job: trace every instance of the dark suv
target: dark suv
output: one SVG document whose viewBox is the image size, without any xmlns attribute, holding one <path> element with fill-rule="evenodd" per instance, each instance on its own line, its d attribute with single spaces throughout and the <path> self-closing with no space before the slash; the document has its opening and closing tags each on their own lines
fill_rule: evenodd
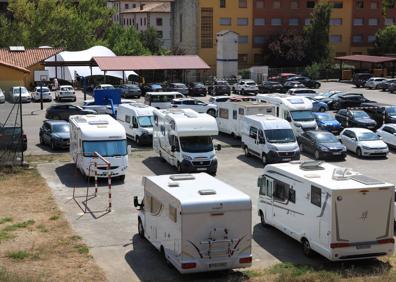
<svg viewBox="0 0 396 282">
<path fill-rule="evenodd" d="M 364 103 L 360 106 L 365 107 L 367 108 L 363 109 L 368 113 L 370 117 L 376 121 L 378 126 L 382 125 L 385 120 L 385 123 L 396 123 L 396 106 L 388 105 L 384 105 L 372 103 Z"/>
<path fill-rule="evenodd" d="M 353 76 L 353 82 L 356 86 L 357 88 L 364 87 L 365 84 L 368 79 L 372 77 L 373 76 L 369 73 L 355 73 Z"/>
<path fill-rule="evenodd" d="M 376 128 L 377 124 L 365 111 L 361 110 L 354 110 L 340 109 L 335 115 L 336 120 L 340 122 L 343 127 L 355 127 L 366 128 L 372 130 Z"/>
<path fill-rule="evenodd" d="M 223 80 L 214 80 L 208 87 L 208 92 L 209 94 L 214 96 L 221 95 L 231 95 L 231 88 L 227 81 Z"/>
</svg>

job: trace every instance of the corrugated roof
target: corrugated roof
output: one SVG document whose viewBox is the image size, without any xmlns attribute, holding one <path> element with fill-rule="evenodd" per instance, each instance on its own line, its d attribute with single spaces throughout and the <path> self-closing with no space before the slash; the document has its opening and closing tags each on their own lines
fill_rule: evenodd
<svg viewBox="0 0 396 282">
<path fill-rule="evenodd" d="M 135 8 L 125 10 L 120 14 L 139 13 L 150 13 L 148 12 L 155 13 L 170 13 L 171 10 L 170 3 L 160 3 L 162 2 L 157 3 L 153 2 L 154 3 L 150 3 L 142 4 L 143 6 L 142 10 L 139 6 Z"/>
<path fill-rule="evenodd" d="M 27 68 L 47 59 L 57 54 L 64 50 L 61 48 L 39 48 L 27 49 L 24 51 L 10 51 L 9 48 L 0 48 L 0 61 L 18 67 L 23 68 Z"/>
<path fill-rule="evenodd" d="M 335 60 L 350 61 L 362 62 L 373 63 L 384 63 L 389 62 L 396 61 L 396 58 L 394 57 L 377 56 L 363 55 L 351 55 L 347 56 L 336 57 Z"/>
<path fill-rule="evenodd" d="M 139 70 L 170 70 L 187 69 L 191 70 L 206 69 L 211 69 L 199 56 L 195 55 L 184 55 L 182 56 L 129 56 L 107 57 L 94 57 L 93 59 L 97 64 L 102 71 L 130 70 L 138 71 Z"/>
<path fill-rule="evenodd" d="M 27 69 L 22 67 L 16 66 L 12 64 L 10 64 L 6 62 L 0 60 L 0 65 L 1 65 L 11 68 L 21 71 L 28 73 L 29 73 L 31 72 Z"/>
</svg>

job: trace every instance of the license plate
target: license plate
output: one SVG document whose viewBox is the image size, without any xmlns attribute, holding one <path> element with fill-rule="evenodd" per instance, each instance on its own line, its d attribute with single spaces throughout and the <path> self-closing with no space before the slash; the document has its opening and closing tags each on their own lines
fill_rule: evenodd
<svg viewBox="0 0 396 282">
<path fill-rule="evenodd" d="M 210 265 L 209 263 L 209 268 L 222 268 L 227 267 L 227 263 L 211 263 Z"/>
<path fill-rule="evenodd" d="M 341 152 L 334 152 L 333 155 L 341 155 Z"/>
<path fill-rule="evenodd" d="M 290 158 L 283 158 L 282 161 L 290 161 L 292 159 Z"/>
<path fill-rule="evenodd" d="M 364 245 L 357 245 L 356 248 L 359 249 L 367 249 L 371 248 L 371 245 L 366 244 Z"/>
<path fill-rule="evenodd" d="M 206 171 L 208 169 L 206 168 L 197 168 L 197 171 Z"/>
</svg>

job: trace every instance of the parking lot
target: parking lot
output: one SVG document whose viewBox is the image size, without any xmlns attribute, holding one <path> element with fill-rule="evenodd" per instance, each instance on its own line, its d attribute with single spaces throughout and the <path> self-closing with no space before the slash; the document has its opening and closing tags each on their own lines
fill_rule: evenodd
<svg viewBox="0 0 396 282">
<path fill-rule="evenodd" d="M 141 180 L 143 176 L 176 173 L 176 170 L 160 160 L 149 147 L 136 148 L 134 145 L 129 155 L 129 166 L 124 184 L 115 181 L 112 192 L 113 208 L 112 212 L 106 213 L 108 198 L 108 190 L 105 182 L 101 183 L 98 196 L 87 201 L 87 213 L 84 213 L 84 203 L 87 184 L 76 170 L 73 164 L 68 162 L 58 162 L 39 164 L 39 170 L 50 186 L 58 204 L 72 226 L 88 245 L 96 261 L 104 270 L 109 280 L 114 281 L 157 280 L 190 280 L 227 279 L 227 277 L 216 274 L 210 274 L 182 277 L 174 270 L 167 267 L 156 250 L 147 241 L 141 240 L 137 234 L 137 212 L 133 205 L 133 196 L 138 195 L 141 199 L 142 193 Z M 257 178 L 262 171 L 264 165 L 257 159 L 245 157 L 239 145 L 239 141 L 228 136 L 220 135 L 215 142 L 223 144 L 223 149 L 218 153 L 219 165 L 217 177 L 223 181 L 232 185 L 250 196 L 253 204 L 253 268 L 262 268 L 280 261 L 316 265 L 328 264 L 329 262 L 318 256 L 309 259 L 304 257 L 299 244 L 275 229 L 261 227 L 257 213 L 257 199 L 258 195 Z M 360 159 L 348 153 L 347 160 L 335 163 L 356 170 L 367 175 L 396 184 L 396 176 L 393 172 L 396 167 L 396 151 L 391 151 L 387 159 Z M 53 153 L 49 148 L 40 146 L 38 135 L 41 124 L 44 119 L 45 111 L 41 111 L 39 103 L 23 104 L 24 129 L 28 139 L 28 154 L 36 155 Z M 396 104 L 396 95 L 376 90 L 357 89 L 349 84 L 330 82 L 323 82 L 319 92 L 331 90 L 352 91 L 363 94 L 366 98 L 383 103 Z M 82 105 L 82 93 L 78 92 L 77 104 Z M 231 272 L 229 275 L 236 277 L 241 274 Z M 75 200 L 72 196 L 74 186 L 76 189 Z M 90 196 L 94 192 L 91 183 Z M 201 99 L 207 101 L 209 96 Z M 46 102 L 45 107 L 51 105 Z M 302 159 L 309 159 L 303 155 Z"/>
</svg>

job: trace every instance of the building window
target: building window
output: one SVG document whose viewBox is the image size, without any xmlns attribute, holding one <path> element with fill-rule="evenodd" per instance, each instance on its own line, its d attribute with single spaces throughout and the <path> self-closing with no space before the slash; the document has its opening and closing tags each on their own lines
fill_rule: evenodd
<svg viewBox="0 0 396 282">
<path fill-rule="evenodd" d="M 352 42 L 355 43 L 362 43 L 363 41 L 363 36 L 361 35 L 353 35 L 352 38 Z"/>
<path fill-rule="evenodd" d="M 213 9 L 211 8 L 201 8 L 201 48 L 213 48 Z"/>
<path fill-rule="evenodd" d="M 299 19 L 297 18 L 290 18 L 288 21 L 288 25 L 291 26 L 298 26 L 299 24 Z"/>
<path fill-rule="evenodd" d="M 183 14 L 180 14 L 179 19 L 179 32 L 180 42 L 184 41 L 183 40 Z M 201 25 L 201 30 L 202 28 L 202 23 Z M 202 17 L 202 15 L 200 16 Z M 200 19 L 202 20 L 202 18 Z"/>
<path fill-rule="evenodd" d="M 311 203 L 316 206 L 321 207 L 321 189 L 317 187 L 313 186 L 311 186 Z"/>
<path fill-rule="evenodd" d="M 254 21 L 254 25 L 257 26 L 264 26 L 265 24 L 265 19 L 263 18 L 255 18 Z"/>
<path fill-rule="evenodd" d="M 255 7 L 260 9 L 263 8 L 264 8 L 264 1 L 262 0 L 258 0 L 254 3 L 256 3 Z"/>
<path fill-rule="evenodd" d="M 241 65 L 247 65 L 248 63 L 248 55 L 246 54 L 238 54 L 238 64 Z"/>
<path fill-rule="evenodd" d="M 311 9 L 315 7 L 315 1 L 307 1 L 306 4 L 306 8 L 307 8 Z"/>
<path fill-rule="evenodd" d="M 339 9 L 343 8 L 343 2 L 333 2 L 333 8 L 335 9 Z"/>
<path fill-rule="evenodd" d="M 364 8 L 364 1 L 362 0 L 357 0 L 356 3 L 356 8 L 360 8 L 360 9 Z"/>
<path fill-rule="evenodd" d="M 291 9 L 298 9 L 299 7 L 299 2 L 296 0 L 292 0 L 290 4 Z"/>
<path fill-rule="evenodd" d="M 354 18 L 353 21 L 353 26 L 362 26 L 363 24 L 363 18 Z"/>
<path fill-rule="evenodd" d="M 329 40 L 332 43 L 337 44 L 342 42 L 342 36 L 340 35 L 330 35 Z"/>
<path fill-rule="evenodd" d="M 124 7 L 125 9 L 129 9 L 129 4 L 125 4 Z"/>
<path fill-rule="evenodd" d="M 163 24 L 163 19 L 161 18 L 156 18 L 156 25 L 158 26 L 162 26 Z"/>
<path fill-rule="evenodd" d="M 136 4 L 132 4 L 132 8 L 136 8 Z"/>
<path fill-rule="evenodd" d="M 231 18 L 220 18 L 219 20 L 219 24 L 224 26 L 228 26 L 231 25 Z"/>
<path fill-rule="evenodd" d="M 239 0 L 239 8 L 247 8 L 247 0 Z"/>
<path fill-rule="evenodd" d="M 147 20 L 146 22 L 146 18 L 144 18 L 144 24 L 146 27 Z"/>
<path fill-rule="evenodd" d="M 388 26 L 389 25 L 393 25 L 394 23 L 394 19 L 392 18 L 385 18 L 384 23 L 384 25 Z"/>
<path fill-rule="evenodd" d="M 271 21 L 271 25 L 274 26 L 281 26 L 282 24 L 282 20 L 279 18 L 272 18 Z"/>
<path fill-rule="evenodd" d="M 226 8 L 226 0 L 220 0 L 220 8 Z"/>
<path fill-rule="evenodd" d="M 377 26 L 378 24 L 378 19 L 376 18 L 370 18 L 368 21 L 368 25 L 371 26 Z"/>
<path fill-rule="evenodd" d="M 265 44 L 265 40 L 266 41 L 264 36 L 254 36 L 253 42 L 254 40 L 254 45 L 261 45 Z"/>
<path fill-rule="evenodd" d="M 311 25 L 311 18 L 306 18 L 304 21 L 304 25 L 306 26 Z"/>
<path fill-rule="evenodd" d="M 376 36 L 374 35 L 368 35 L 368 43 L 371 43 L 375 42 L 376 38 Z"/>
<path fill-rule="evenodd" d="M 272 8 L 274 9 L 278 9 L 282 6 L 281 5 L 280 1 L 276 0 L 274 0 L 272 4 Z"/>
<path fill-rule="evenodd" d="M 240 26 L 247 26 L 248 24 L 248 18 L 237 18 L 237 25 Z"/>
<path fill-rule="evenodd" d="M 238 43 L 241 44 L 248 44 L 248 36 L 245 36 L 239 35 L 238 39 Z"/>
<path fill-rule="evenodd" d="M 331 19 L 330 20 L 330 25 L 333 26 L 338 26 L 342 25 L 342 18 L 333 18 Z"/>
<path fill-rule="evenodd" d="M 370 9 L 374 9 L 372 10 L 378 9 L 378 4 L 375 0 L 374 2 L 371 2 L 370 5 Z"/>
</svg>

